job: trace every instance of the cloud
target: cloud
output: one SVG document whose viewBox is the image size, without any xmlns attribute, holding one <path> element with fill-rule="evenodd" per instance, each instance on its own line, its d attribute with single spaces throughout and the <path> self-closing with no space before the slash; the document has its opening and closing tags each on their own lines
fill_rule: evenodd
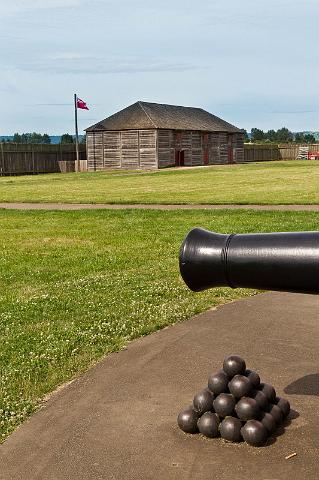
<svg viewBox="0 0 319 480">
<path fill-rule="evenodd" d="M 161 60 L 155 61 L 148 61 L 148 59 L 136 59 L 136 58 L 113 60 L 107 60 L 101 57 L 91 57 L 64 53 L 64 54 L 36 60 L 21 64 L 15 68 L 19 70 L 31 72 L 38 72 L 56 74 L 111 74 L 131 74 L 145 72 L 176 72 L 193 70 L 201 66 L 185 62 L 178 62 Z M 8 70 L 14 67 L 7 66 Z"/>
<path fill-rule="evenodd" d="M 1 15 L 12 15 L 17 14 L 28 11 L 43 9 L 50 9 L 63 8 L 78 7 L 88 2 L 88 0 L 12 0 L 11 2 L 7 2 L 3 5 L 1 5 Z"/>
<path fill-rule="evenodd" d="M 278 115 L 277 114 L 283 115 L 281 114 L 294 115 L 300 115 L 312 113 L 316 113 L 319 111 L 317 110 L 284 110 L 280 111 L 271 111 L 270 113 Z"/>
<path fill-rule="evenodd" d="M 319 0 L 252 0 L 204 1 L 195 3 L 191 0 L 162 0 L 156 3 L 145 0 L 50 0 L 2 0 L 0 11 L 3 18 L 0 35 L 2 49 L 0 64 L 1 115 L 5 120 L 7 131 L 14 131 L 24 125 L 25 130 L 42 128 L 57 130 L 72 129 L 72 105 L 36 105 L 42 103 L 72 103 L 72 93 L 77 90 L 89 102 L 97 104 L 93 115 L 103 118 L 139 98 L 157 102 L 200 105 L 235 124 L 260 127 L 265 129 L 278 128 L 285 122 L 293 130 L 310 129 L 318 125 L 318 113 L 311 111 L 318 109 L 316 86 L 319 80 L 319 68 L 315 60 L 317 56 L 317 20 L 319 12 Z M 40 114 L 42 110 L 50 112 L 46 121 Z M 24 105 L 28 103 L 28 115 L 24 115 Z M 60 114 L 60 110 L 71 112 L 70 116 Z"/>
<path fill-rule="evenodd" d="M 48 106 L 71 106 L 74 104 L 70 103 L 35 103 L 37 104 L 24 105 L 27 106 L 37 107 Z"/>
</svg>

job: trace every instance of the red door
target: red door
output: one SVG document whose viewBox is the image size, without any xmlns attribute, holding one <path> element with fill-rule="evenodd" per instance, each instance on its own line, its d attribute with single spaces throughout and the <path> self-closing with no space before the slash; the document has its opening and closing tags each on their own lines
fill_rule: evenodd
<svg viewBox="0 0 319 480">
<path fill-rule="evenodd" d="M 175 166 L 184 166 L 184 151 L 182 150 L 176 150 L 175 153 Z"/>
<path fill-rule="evenodd" d="M 179 150 L 176 150 L 175 153 L 175 166 L 178 167 L 179 165 Z"/>
<path fill-rule="evenodd" d="M 209 163 L 209 156 L 208 149 L 205 149 L 204 152 L 203 157 L 204 165 L 208 165 Z"/>
</svg>

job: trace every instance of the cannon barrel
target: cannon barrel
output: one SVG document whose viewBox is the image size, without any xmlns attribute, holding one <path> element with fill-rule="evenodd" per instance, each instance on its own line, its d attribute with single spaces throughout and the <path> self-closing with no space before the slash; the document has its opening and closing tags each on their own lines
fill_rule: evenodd
<svg viewBox="0 0 319 480">
<path fill-rule="evenodd" d="M 187 235 L 181 247 L 179 259 L 181 275 L 188 287 L 194 291 L 199 291 L 214 287 L 227 286 L 234 288 L 250 288 L 266 290 L 308 293 L 319 293 L 319 232 L 287 232 L 283 233 L 221 234 L 205 230 L 201 228 L 194 228 Z"/>
</svg>

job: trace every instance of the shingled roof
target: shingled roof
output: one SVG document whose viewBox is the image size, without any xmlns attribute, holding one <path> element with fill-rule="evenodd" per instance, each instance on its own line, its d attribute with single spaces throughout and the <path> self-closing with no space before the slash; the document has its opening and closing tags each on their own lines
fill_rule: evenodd
<svg viewBox="0 0 319 480">
<path fill-rule="evenodd" d="M 204 131 L 215 132 L 227 132 L 232 133 L 241 132 L 241 130 L 210 113 L 200 108 L 189 107 L 152 103 L 139 101 L 92 126 L 86 129 L 87 132 L 109 130 L 114 131 L 118 130 L 163 129 Z"/>
</svg>

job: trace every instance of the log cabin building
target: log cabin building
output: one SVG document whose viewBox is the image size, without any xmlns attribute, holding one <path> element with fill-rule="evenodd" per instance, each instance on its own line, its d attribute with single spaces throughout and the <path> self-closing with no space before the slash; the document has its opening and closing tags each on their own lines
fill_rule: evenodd
<svg viewBox="0 0 319 480">
<path fill-rule="evenodd" d="M 86 129 L 88 170 L 92 171 L 121 168 L 126 169 L 154 169 L 177 166 L 195 166 L 244 162 L 244 134 L 241 130 L 201 108 L 197 108 L 151 103 L 139 101 L 130 106 Z"/>
</svg>

